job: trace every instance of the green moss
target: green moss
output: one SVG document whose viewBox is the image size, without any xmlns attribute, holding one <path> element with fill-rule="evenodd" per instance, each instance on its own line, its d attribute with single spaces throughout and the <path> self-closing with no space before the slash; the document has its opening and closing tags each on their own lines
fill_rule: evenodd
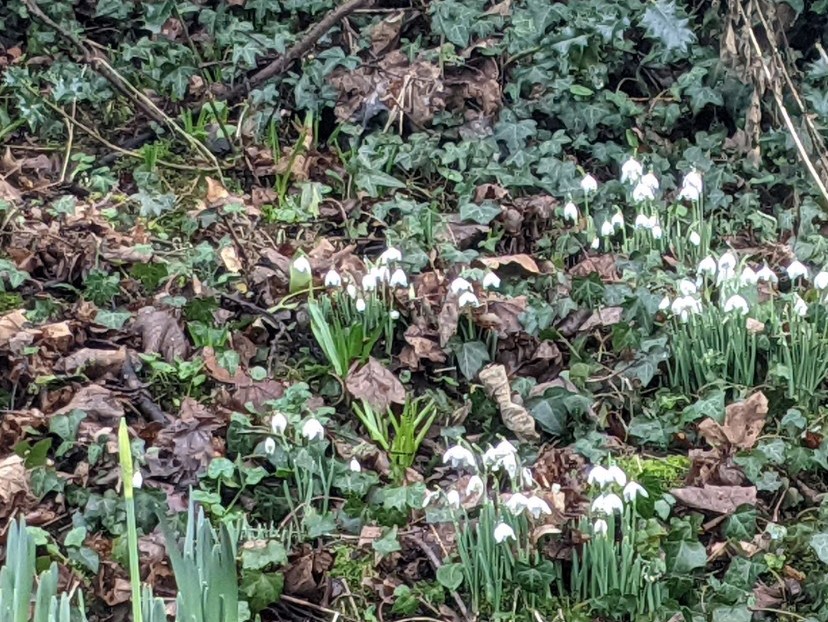
<svg viewBox="0 0 828 622">
<path fill-rule="evenodd" d="M 334 558 L 334 564 L 330 572 L 331 577 L 343 579 L 347 583 L 350 590 L 354 593 L 360 593 L 362 589 L 362 581 L 364 577 L 371 576 L 374 571 L 373 567 L 372 556 L 347 545 L 338 545 L 333 548 Z"/>
<path fill-rule="evenodd" d="M 663 457 L 643 459 L 639 456 L 617 459 L 618 464 L 627 474 L 630 479 L 658 483 L 664 489 L 678 486 L 682 483 L 690 468 L 690 461 L 688 457 L 679 455 L 672 455 Z"/>
<path fill-rule="evenodd" d="M 15 292 L 0 292 L 0 313 L 20 308 L 22 306 L 23 300 L 21 295 Z"/>
</svg>

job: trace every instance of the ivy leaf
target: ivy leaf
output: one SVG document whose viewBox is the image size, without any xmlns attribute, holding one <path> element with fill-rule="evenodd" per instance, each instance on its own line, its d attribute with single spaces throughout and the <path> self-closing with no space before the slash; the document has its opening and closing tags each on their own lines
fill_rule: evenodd
<svg viewBox="0 0 828 622">
<path fill-rule="evenodd" d="M 454 349 L 459 370 L 467 380 L 471 381 L 482 368 L 484 364 L 490 362 L 489 354 L 485 344 L 479 341 L 473 341 L 458 344 Z"/>
<path fill-rule="evenodd" d="M 667 51 L 675 51 L 684 52 L 696 41 L 696 37 L 692 30 L 688 27 L 689 19 L 678 17 L 675 1 L 657 0 L 649 5 L 642 18 L 641 22 L 649 38 L 660 41 Z"/>
<path fill-rule="evenodd" d="M 812 549 L 813 549 L 817 556 L 823 563 L 828 564 L 828 532 L 823 532 L 812 535 L 809 544 Z"/>
<path fill-rule="evenodd" d="M 284 576 L 280 573 L 269 573 L 251 572 L 244 574 L 241 587 L 248 600 L 251 609 L 255 612 L 261 611 L 270 605 L 278 602 L 281 596 L 284 585 Z"/>
<path fill-rule="evenodd" d="M 669 571 L 675 574 L 682 574 L 687 573 L 697 568 L 702 568 L 706 565 L 707 557 L 706 551 L 704 545 L 697 541 L 691 541 L 684 540 L 677 542 L 669 542 L 665 543 L 665 550 L 667 554 L 667 567 Z"/>
<path fill-rule="evenodd" d="M 272 564 L 276 566 L 281 565 L 287 562 L 287 553 L 283 544 L 275 540 L 267 541 L 251 541 L 246 543 L 242 550 L 242 566 L 245 570 L 249 569 L 260 570 Z"/>
<path fill-rule="evenodd" d="M 490 203 L 479 204 L 471 203 L 466 203 L 460 207 L 460 218 L 464 221 L 470 221 L 482 225 L 487 225 L 498 216 L 501 214 L 501 208 Z"/>
<path fill-rule="evenodd" d="M 395 525 L 380 538 L 376 540 L 372 543 L 372 548 L 383 557 L 391 553 L 401 550 L 401 546 L 397 538 L 397 526 Z"/>
<path fill-rule="evenodd" d="M 441 585 L 449 590 L 453 591 L 458 589 L 462 583 L 464 578 L 462 567 L 462 564 L 458 563 L 453 563 L 449 564 L 445 564 L 438 569 L 436 575 L 437 580 Z"/>
<path fill-rule="evenodd" d="M 728 538 L 739 541 L 750 541 L 754 537 L 756 529 L 756 517 L 757 513 L 755 508 L 746 508 L 743 510 L 738 511 L 729 517 L 725 529 L 725 534 Z"/>
</svg>

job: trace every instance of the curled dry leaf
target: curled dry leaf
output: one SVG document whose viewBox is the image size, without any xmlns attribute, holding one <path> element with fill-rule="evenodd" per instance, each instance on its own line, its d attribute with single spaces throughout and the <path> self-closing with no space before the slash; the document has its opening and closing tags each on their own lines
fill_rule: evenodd
<svg viewBox="0 0 828 622">
<path fill-rule="evenodd" d="M 232 245 L 221 248 L 219 252 L 220 257 L 226 269 L 230 272 L 236 274 L 242 271 L 242 266 L 235 249 Z"/>
<path fill-rule="evenodd" d="M 170 312 L 149 307 L 144 307 L 139 311 L 133 326 L 133 330 L 141 333 L 144 353 L 158 353 L 169 363 L 174 363 L 176 359 L 186 359 L 190 352 L 190 346 L 184 333 L 177 321 Z"/>
<path fill-rule="evenodd" d="M 505 367 L 501 365 L 489 365 L 479 372 L 479 378 L 487 393 L 498 405 L 502 419 L 507 428 L 514 432 L 518 439 L 522 441 L 535 441 L 541 437 L 535 428 L 535 420 L 524 407 L 513 402 L 511 398 L 511 390 Z"/>
<path fill-rule="evenodd" d="M 742 450 L 750 449 L 754 446 L 762 431 L 768 411 L 768 401 L 762 392 L 756 392 L 743 401 L 727 405 L 724 423 L 720 424 L 709 417 L 699 424 L 699 431 L 708 443 L 716 448 L 730 446 Z"/>
<path fill-rule="evenodd" d="M 497 257 L 483 257 L 478 259 L 479 263 L 492 270 L 496 270 L 500 268 L 507 268 L 515 269 L 517 273 L 540 274 L 540 270 L 533 258 L 525 254 L 516 254 Z"/>
<path fill-rule="evenodd" d="M 438 330 L 440 346 L 444 349 L 449 341 L 457 332 L 457 325 L 460 313 L 458 305 L 458 297 L 450 291 L 446 296 L 442 307 L 438 315 Z"/>
<path fill-rule="evenodd" d="M 616 267 L 615 255 L 609 254 L 605 254 L 596 256 L 587 256 L 580 262 L 571 268 L 569 275 L 579 277 L 586 277 L 593 273 L 597 273 L 603 281 L 616 281 L 619 277 Z"/>
<path fill-rule="evenodd" d="M 69 374 L 78 374 L 82 373 L 91 380 L 95 380 L 109 373 L 117 373 L 123 366 L 126 354 L 126 349 L 108 350 L 88 348 L 83 348 L 74 352 L 57 363 L 55 368 Z"/>
<path fill-rule="evenodd" d="M 353 397 L 363 400 L 380 413 L 384 413 L 392 403 L 401 404 L 405 402 L 405 390 L 402 384 L 394 374 L 380 363 L 377 359 L 370 357 L 367 363 L 357 370 L 349 372 L 345 382 L 346 387 Z"/>
<path fill-rule="evenodd" d="M 45 325 L 38 328 L 41 332 L 44 345 L 49 345 L 59 352 L 67 352 L 74 340 L 73 333 L 67 322 L 64 321 Z"/>
<path fill-rule="evenodd" d="M 433 332 L 413 324 L 407 328 L 404 335 L 405 341 L 412 347 L 417 359 L 425 359 L 431 362 L 443 363 L 446 359 L 446 354 L 432 337 L 437 335 Z"/>
<path fill-rule="evenodd" d="M 617 307 L 608 307 L 594 311 L 590 317 L 579 327 L 579 331 L 587 332 L 597 328 L 607 327 L 620 323 L 623 312 L 623 308 L 619 306 Z"/>
<path fill-rule="evenodd" d="M 756 488 L 752 486 L 748 487 L 734 486 L 717 486 L 707 485 L 702 487 L 688 487 L 670 490 L 670 493 L 682 504 L 690 508 L 722 514 L 731 514 L 741 505 L 755 506 L 756 502 Z"/>
<path fill-rule="evenodd" d="M 18 309 L 0 316 L 0 347 L 6 347 L 11 339 L 23 330 L 24 325 L 28 322 L 22 309 Z"/>
<path fill-rule="evenodd" d="M 0 518 L 6 518 L 14 508 L 14 502 L 18 500 L 20 496 L 24 497 L 29 494 L 27 471 L 22 457 L 13 454 L 0 460 Z"/>
</svg>

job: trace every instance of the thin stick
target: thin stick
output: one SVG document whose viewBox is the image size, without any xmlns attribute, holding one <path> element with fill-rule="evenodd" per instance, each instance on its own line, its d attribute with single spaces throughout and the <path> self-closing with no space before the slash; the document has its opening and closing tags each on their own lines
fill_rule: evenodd
<svg viewBox="0 0 828 622">
<path fill-rule="evenodd" d="M 67 116 L 64 120 L 67 127 L 67 140 L 63 163 L 59 182 L 62 183 L 65 181 L 72 152 L 74 137 L 74 130 L 76 111 L 76 105 L 77 101 L 75 97 L 72 103 L 72 113 L 71 118 Z"/>
</svg>

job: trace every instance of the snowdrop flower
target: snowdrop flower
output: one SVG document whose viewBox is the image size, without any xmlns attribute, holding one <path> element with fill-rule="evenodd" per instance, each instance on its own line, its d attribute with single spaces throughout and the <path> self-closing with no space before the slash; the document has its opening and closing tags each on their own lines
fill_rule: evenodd
<svg viewBox="0 0 828 622">
<path fill-rule="evenodd" d="M 725 313 L 737 312 L 743 315 L 747 314 L 749 309 L 747 301 L 741 296 L 737 294 L 732 296 L 725 301 L 723 308 Z"/>
<path fill-rule="evenodd" d="M 390 310 L 389 315 L 390 319 L 395 320 L 399 319 L 400 315 L 399 311 L 395 310 Z"/>
<path fill-rule="evenodd" d="M 436 498 L 440 496 L 440 489 L 434 490 L 428 490 L 428 488 L 425 492 L 422 504 L 423 509 L 430 505 L 432 501 Z"/>
<path fill-rule="evenodd" d="M 279 435 L 283 434 L 287 427 L 288 423 L 287 419 L 284 414 L 276 412 L 271 418 L 270 423 L 272 434 Z"/>
<path fill-rule="evenodd" d="M 483 455 L 483 459 L 484 463 L 495 471 L 502 469 L 506 471 L 511 478 L 516 477 L 518 469 L 517 456 L 517 449 L 508 441 L 503 439 L 497 446 L 489 448 Z"/>
<path fill-rule="evenodd" d="M 356 287 L 353 283 L 349 283 L 346 288 L 347 293 L 352 299 L 356 299 L 357 295 L 357 291 Z"/>
<path fill-rule="evenodd" d="M 336 288 L 341 286 L 342 282 L 341 276 L 339 274 L 336 270 L 332 268 L 326 273 L 324 283 L 325 287 L 332 288 Z"/>
<path fill-rule="evenodd" d="M 536 482 L 535 482 L 530 468 L 526 467 L 521 470 L 521 482 L 522 486 L 528 488 L 534 486 Z"/>
<path fill-rule="evenodd" d="M 366 308 L 366 303 L 364 299 L 360 298 L 356 300 L 355 306 L 357 311 L 361 313 L 365 312 Z"/>
<path fill-rule="evenodd" d="M 450 291 L 454 294 L 459 294 L 463 292 L 469 292 L 473 291 L 473 287 L 471 283 L 462 277 L 458 277 L 452 281 L 449 287 Z"/>
<path fill-rule="evenodd" d="M 797 260 L 795 260 L 786 268 L 786 272 L 791 280 L 795 280 L 801 277 L 808 278 L 809 272 L 806 266 Z"/>
<path fill-rule="evenodd" d="M 764 267 L 757 272 L 757 277 L 758 281 L 763 281 L 773 283 L 778 283 L 778 278 L 776 273 L 765 264 Z"/>
<path fill-rule="evenodd" d="M 689 242 L 694 246 L 698 247 L 701 243 L 701 238 L 699 234 L 695 231 L 692 231 L 689 236 Z"/>
<path fill-rule="evenodd" d="M 475 470 L 477 466 L 474 454 L 469 449 L 460 445 L 456 445 L 451 447 L 443 454 L 442 461 L 445 464 L 450 464 L 454 468 L 461 468 L 468 467 Z"/>
<path fill-rule="evenodd" d="M 722 283 L 735 277 L 735 268 L 737 264 L 737 259 L 732 253 L 727 252 L 718 260 L 718 271 L 717 282 Z"/>
<path fill-rule="evenodd" d="M 377 283 L 377 284 L 390 281 L 391 272 L 387 266 L 378 266 L 371 271 Z"/>
<path fill-rule="evenodd" d="M 481 305 L 477 297 L 470 291 L 464 291 L 459 297 L 458 301 L 458 305 L 460 309 L 468 307 L 477 307 Z"/>
<path fill-rule="evenodd" d="M 293 261 L 293 267 L 298 273 L 303 274 L 309 274 L 311 271 L 311 266 L 308 260 L 305 256 L 301 256 Z"/>
<path fill-rule="evenodd" d="M 589 472 L 587 480 L 589 485 L 597 485 L 602 488 L 607 485 L 612 483 L 614 480 L 613 476 L 609 473 L 609 470 L 600 465 L 596 465 Z"/>
<path fill-rule="evenodd" d="M 824 271 L 820 271 L 820 272 L 816 274 L 813 280 L 814 287 L 818 290 L 822 291 L 823 290 L 828 289 L 828 272 Z"/>
<path fill-rule="evenodd" d="M 477 475 L 473 475 L 469 480 L 466 487 L 465 492 L 466 496 L 478 495 L 482 495 L 485 491 L 485 484 L 482 478 Z"/>
<path fill-rule="evenodd" d="M 651 229 L 651 222 L 649 217 L 642 213 L 641 213 L 636 216 L 634 223 L 634 228 L 639 229 Z"/>
<path fill-rule="evenodd" d="M 143 478 L 140 470 L 135 470 L 132 480 L 132 484 L 133 488 L 140 489 L 143 484 Z M 267 440 L 272 440 L 271 438 Z"/>
<path fill-rule="evenodd" d="M 565 204 L 563 211 L 563 216 L 564 220 L 568 220 L 572 222 L 576 222 L 579 217 L 579 212 L 577 207 L 571 200 Z"/>
<path fill-rule="evenodd" d="M 616 511 L 620 513 L 623 512 L 623 502 L 619 496 L 612 493 L 599 495 L 594 501 L 591 506 L 592 511 L 605 514 L 611 514 Z"/>
<path fill-rule="evenodd" d="M 509 539 L 515 539 L 515 534 L 513 530 L 510 526 L 505 523 L 500 523 L 495 527 L 493 535 L 496 543 L 502 543 Z"/>
<path fill-rule="evenodd" d="M 640 495 L 646 498 L 649 496 L 645 488 L 636 482 L 631 481 L 623 488 L 623 497 L 625 501 L 632 502 Z"/>
<path fill-rule="evenodd" d="M 684 178 L 678 199 L 686 199 L 692 201 L 698 201 L 701 195 L 703 186 L 701 175 L 694 169 L 693 168 Z"/>
<path fill-rule="evenodd" d="M 701 301 L 692 296 L 684 296 L 675 299 L 671 305 L 671 310 L 673 314 L 678 316 L 682 322 L 687 322 L 691 314 L 701 313 Z"/>
<path fill-rule="evenodd" d="M 590 243 L 590 247 L 595 250 L 599 249 L 600 245 L 600 241 L 598 237 L 594 237 Z"/>
<path fill-rule="evenodd" d="M 580 183 L 581 189 L 587 194 L 597 191 L 598 186 L 597 181 L 591 174 L 586 174 L 582 179 Z"/>
<path fill-rule="evenodd" d="M 808 305 L 798 294 L 794 294 L 794 300 L 793 309 L 795 313 L 801 317 L 805 317 L 808 312 Z"/>
<path fill-rule="evenodd" d="M 527 509 L 533 517 L 534 519 L 538 519 L 542 515 L 550 515 L 552 512 L 548 504 L 542 499 L 536 496 L 528 497 L 527 504 Z"/>
<path fill-rule="evenodd" d="M 701 275 L 705 275 L 714 276 L 717 270 L 717 265 L 715 259 L 709 255 L 702 259 L 699 263 L 697 267 L 697 272 Z"/>
<path fill-rule="evenodd" d="M 612 480 L 620 486 L 624 486 L 627 482 L 627 477 L 623 470 L 616 465 L 612 465 L 607 469 L 607 473 Z"/>
<path fill-rule="evenodd" d="M 607 237 L 613 235 L 615 230 L 611 222 L 612 221 L 605 221 L 601 227 L 601 236 Z"/>
<path fill-rule="evenodd" d="M 670 296 L 665 295 L 660 302 L 658 308 L 660 311 L 664 311 L 670 308 L 671 301 L 669 297 Z"/>
<path fill-rule="evenodd" d="M 639 181 L 633 190 L 632 195 L 633 200 L 638 203 L 646 201 L 651 201 L 655 199 L 655 192 L 653 188 Z"/>
<path fill-rule="evenodd" d="M 396 269 L 391 275 L 389 281 L 389 285 L 392 287 L 407 287 L 408 283 L 406 275 L 402 269 Z"/>
<path fill-rule="evenodd" d="M 460 508 L 460 496 L 458 490 L 451 490 L 446 493 L 446 499 L 449 506 L 455 509 Z"/>
<path fill-rule="evenodd" d="M 360 473 L 362 470 L 361 466 L 359 462 L 356 458 L 352 458 L 349 464 L 349 470 L 353 473 Z"/>
<path fill-rule="evenodd" d="M 509 512 L 514 515 L 517 516 L 523 513 L 529 506 L 529 499 L 521 493 L 515 493 L 506 501 L 505 505 Z"/>
<path fill-rule="evenodd" d="M 656 225 L 652 227 L 651 231 L 654 239 L 661 239 L 663 234 L 662 227 L 661 229 L 660 225 Z"/>
<path fill-rule="evenodd" d="M 746 266 L 743 270 L 739 278 L 740 284 L 744 286 L 751 285 L 755 285 L 758 281 L 758 275 L 750 266 Z"/>
<path fill-rule="evenodd" d="M 373 291 L 377 289 L 377 277 L 376 273 L 372 270 L 367 274 L 362 277 L 362 289 L 367 292 Z"/>
<path fill-rule="evenodd" d="M 624 219 L 623 215 L 620 211 L 617 212 L 611 217 L 610 222 L 614 229 L 620 229 L 624 227 Z"/>
<path fill-rule="evenodd" d="M 276 443 L 272 438 L 268 437 L 264 443 L 264 450 L 266 454 L 271 455 L 276 452 Z"/>
<path fill-rule="evenodd" d="M 643 185 L 649 188 L 654 192 L 659 189 L 660 185 L 658 180 L 654 174 L 651 172 L 642 176 L 640 180 L 639 179 L 639 184 Z"/>
<path fill-rule="evenodd" d="M 597 519 L 593 525 L 593 533 L 598 536 L 606 536 L 608 531 L 608 526 L 607 522 L 603 519 Z"/>
<path fill-rule="evenodd" d="M 622 183 L 637 183 L 642 176 L 643 170 L 642 164 L 632 157 L 631 157 L 623 163 L 621 170 L 621 179 Z"/>
<path fill-rule="evenodd" d="M 698 290 L 695 283 L 688 279 L 682 279 L 678 285 L 680 293 L 684 296 L 688 296 L 696 294 Z"/>
<path fill-rule="evenodd" d="M 301 433 L 308 441 L 320 440 L 324 438 L 324 428 L 318 420 L 311 418 L 304 423 L 302 427 Z"/>
<path fill-rule="evenodd" d="M 387 264 L 393 262 L 398 262 L 402 260 L 402 256 L 400 251 L 393 247 L 388 247 L 380 256 L 378 260 L 379 264 Z"/>
<path fill-rule="evenodd" d="M 496 289 L 501 285 L 501 280 L 496 273 L 492 272 L 487 272 L 482 280 L 482 284 L 485 289 Z"/>
</svg>

